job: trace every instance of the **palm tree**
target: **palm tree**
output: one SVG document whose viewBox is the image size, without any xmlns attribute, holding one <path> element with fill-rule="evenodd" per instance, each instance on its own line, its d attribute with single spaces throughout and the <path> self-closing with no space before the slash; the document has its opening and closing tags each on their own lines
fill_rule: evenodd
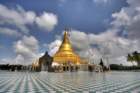
<svg viewBox="0 0 140 93">
<path fill-rule="evenodd" d="M 128 54 L 127 57 L 127 61 L 132 63 L 133 67 L 134 66 L 134 62 L 133 64 L 134 59 L 132 55 L 131 57 L 131 54 Z"/>
<path fill-rule="evenodd" d="M 136 51 L 135 50 L 132 54 L 135 62 L 136 61 L 138 65 L 139 67 L 140 65 L 140 53 L 139 53 Z"/>
</svg>

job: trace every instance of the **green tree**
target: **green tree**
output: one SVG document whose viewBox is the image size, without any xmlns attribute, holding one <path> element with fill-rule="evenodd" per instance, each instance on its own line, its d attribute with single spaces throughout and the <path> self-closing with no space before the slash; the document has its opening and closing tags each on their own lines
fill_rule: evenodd
<svg viewBox="0 0 140 93">
<path fill-rule="evenodd" d="M 132 53 L 134 61 L 137 62 L 138 66 L 140 66 L 140 53 L 139 53 L 136 51 L 135 51 Z"/>
<path fill-rule="evenodd" d="M 127 61 L 132 63 L 134 67 L 134 65 L 133 61 L 135 61 L 132 55 L 130 54 L 128 54 L 127 57 Z"/>
</svg>

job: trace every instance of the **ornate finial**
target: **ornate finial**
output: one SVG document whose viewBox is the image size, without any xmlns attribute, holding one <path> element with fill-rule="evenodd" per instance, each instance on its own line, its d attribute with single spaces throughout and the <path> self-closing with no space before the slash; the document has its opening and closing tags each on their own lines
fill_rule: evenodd
<svg viewBox="0 0 140 93">
<path fill-rule="evenodd" d="M 68 32 L 72 29 L 67 27 L 66 27 L 64 30 L 67 32 Z"/>
<path fill-rule="evenodd" d="M 64 30 L 65 30 L 65 32 L 69 31 L 69 28 L 66 27 Z"/>
<path fill-rule="evenodd" d="M 66 30 L 64 33 L 64 41 L 67 41 L 68 37 L 68 32 Z"/>
<path fill-rule="evenodd" d="M 66 27 L 64 30 L 64 37 L 65 39 L 68 38 L 69 34 L 68 36 L 68 32 L 70 31 L 70 28 Z"/>
</svg>

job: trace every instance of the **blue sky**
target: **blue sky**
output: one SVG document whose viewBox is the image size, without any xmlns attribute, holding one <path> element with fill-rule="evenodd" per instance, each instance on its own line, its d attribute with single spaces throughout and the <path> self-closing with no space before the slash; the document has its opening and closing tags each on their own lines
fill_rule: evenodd
<svg viewBox="0 0 140 93">
<path fill-rule="evenodd" d="M 130 35 L 130 38 L 124 37 L 124 33 L 128 34 L 127 30 L 125 25 L 121 24 L 121 26 L 116 24 L 119 21 L 116 19 L 121 18 L 115 15 L 115 12 L 119 14 L 124 7 L 128 7 L 132 4 L 131 0 L 35 0 L 1 0 L 0 3 L 0 12 L 0 21 L 1 19 L 0 26 L 0 57 L 2 61 L 0 62 L 3 62 L 13 58 L 17 60 L 16 58 L 20 56 L 22 60 L 24 59 L 23 63 L 27 57 L 25 57 L 25 55 L 29 50 L 31 52 L 36 50 L 35 55 L 45 52 L 46 50 L 51 51 L 50 47 L 54 42 L 58 44 L 59 43 L 55 41 L 62 40 L 58 37 L 61 37 L 65 27 L 71 28 L 72 30 L 69 35 L 76 35 L 79 31 L 79 39 L 81 40 L 83 39 L 80 37 L 82 34 L 89 35 L 89 36 L 94 35 L 96 37 L 100 37 L 98 36 L 104 37 L 100 35 L 102 34 L 106 34 L 111 29 L 110 33 L 115 33 L 118 39 L 118 37 L 129 40 L 131 37 Z M 26 45 L 26 40 L 30 39 L 35 41 L 34 43 L 38 45 L 34 48 L 32 45 Z M 71 41 L 76 50 L 77 49 L 78 49 L 77 45 L 74 44 L 78 39 L 76 39 L 72 36 Z M 97 43 L 95 44 L 91 44 L 89 45 L 91 49 L 95 46 L 97 45 Z M 79 54 L 84 51 L 80 49 L 75 51 Z M 100 51 L 97 49 L 95 49 L 95 51 Z M 119 31 L 113 31 L 117 29 Z M 18 42 L 23 42 L 19 44 Z M 28 47 L 32 46 L 31 48 Z M 137 37 L 136 40 L 138 40 Z M 127 17 L 123 18 L 124 19 Z M 117 34 L 120 33 L 122 34 Z M 23 50 L 21 49 L 24 48 Z"/>
</svg>

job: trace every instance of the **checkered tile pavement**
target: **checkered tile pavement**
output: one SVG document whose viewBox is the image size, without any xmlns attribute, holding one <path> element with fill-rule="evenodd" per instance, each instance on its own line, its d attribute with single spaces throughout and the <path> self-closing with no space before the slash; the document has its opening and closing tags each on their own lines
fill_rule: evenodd
<svg viewBox="0 0 140 93">
<path fill-rule="evenodd" d="M 86 72 L 73 72 L 57 73 L 37 72 L 2 72 L 1 70 L 0 75 L 0 93 L 140 93 L 140 72 L 108 72 L 104 73 Z"/>
</svg>

